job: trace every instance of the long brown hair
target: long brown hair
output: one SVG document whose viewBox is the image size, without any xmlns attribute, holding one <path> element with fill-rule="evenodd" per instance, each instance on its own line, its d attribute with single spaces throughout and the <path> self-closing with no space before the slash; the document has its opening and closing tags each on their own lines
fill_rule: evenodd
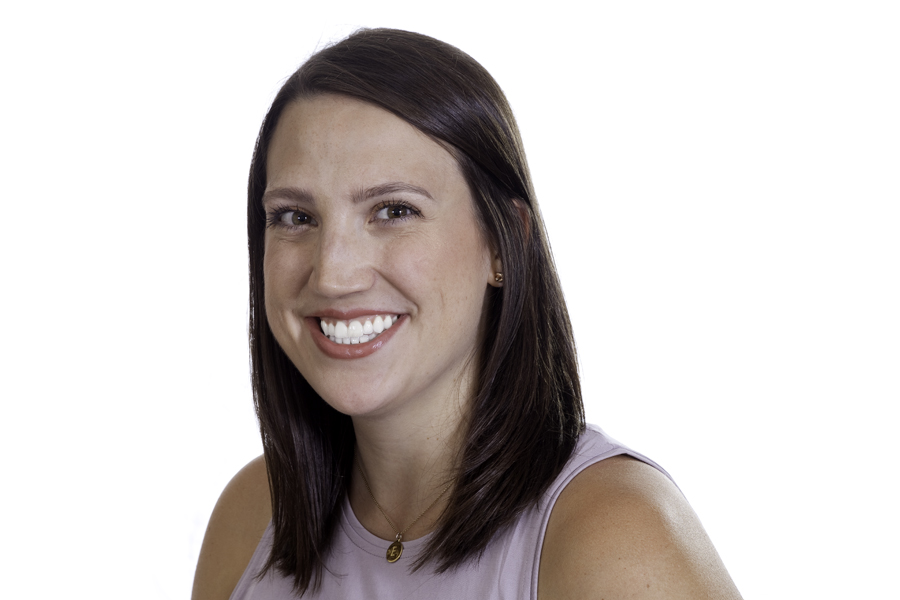
<svg viewBox="0 0 900 600">
<path fill-rule="evenodd" d="M 456 485 L 417 568 L 428 562 L 439 572 L 479 557 L 494 536 L 543 493 L 567 461 L 585 424 L 571 325 L 534 194 L 517 125 L 503 92 L 484 67 L 455 47 L 423 35 L 399 30 L 362 30 L 312 56 L 280 89 L 262 125 L 250 170 L 248 193 L 248 225 L 250 268 L 250 341 L 254 398 L 259 419 L 272 496 L 274 542 L 266 570 L 275 568 L 294 580 L 298 594 L 318 586 L 350 478 L 355 442 L 352 421 L 323 402 L 280 348 L 269 328 L 265 311 L 263 269 L 265 218 L 261 201 L 265 189 L 268 146 L 285 106 L 298 99 L 326 93 L 350 96 L 388 110 L 442 144 L 456 158 L 469 185 L 486 238 L 502 259 L 504 287 L 489 289 L 485 323 L 497 335 L 486 335 L 479 356 L 479 380 L 459 458 Z"/>
</svg>

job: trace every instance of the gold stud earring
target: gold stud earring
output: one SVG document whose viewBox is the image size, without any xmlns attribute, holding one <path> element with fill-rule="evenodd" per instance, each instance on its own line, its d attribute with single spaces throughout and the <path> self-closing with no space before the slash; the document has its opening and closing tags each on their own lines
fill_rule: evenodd
<svg viewBox="0 0 900 600">
<path fill-rule="evenodd" d="M 504 279 L 502 273 L 497 271 L 494 275 L 494 279 L 496 283 L 502 283 Z"/>
</svg>

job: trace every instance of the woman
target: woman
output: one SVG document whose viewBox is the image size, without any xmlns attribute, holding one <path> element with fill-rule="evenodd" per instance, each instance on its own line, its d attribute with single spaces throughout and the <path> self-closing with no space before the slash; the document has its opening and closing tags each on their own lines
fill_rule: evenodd
<svg viewBox="0 0 900 600">
<path fill-rule="evenodd" d="M 263 123 L 251 169 L 248 199 L 253 384 L 265 455 L 247 465 L 226 488 L 210 520 L 195 578 L 194 598 L 346 598 L 367 597 L 492 598 L 739 598 L 703 528 L 675 486 L 656 465 L 584 424 L 573 337 L 513 116 L 499 87 L 481 66 L 457 49 L 425 36 L 394 30 L 366 30 L 314 55 L 283 86 Z"/>
</svg>

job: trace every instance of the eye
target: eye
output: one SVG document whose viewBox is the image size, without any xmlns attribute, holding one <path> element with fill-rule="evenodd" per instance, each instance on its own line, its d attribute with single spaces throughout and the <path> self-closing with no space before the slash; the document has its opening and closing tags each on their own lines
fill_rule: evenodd
<svg viewBox="0 0 900 600">
<path fill-rule="evenodd" d="M 283 209 L 277 209 L 272 211 L 267 218 L 268 226 L 274 228 L 283 228 L 289 230 L 300 228 L 305 228 L 316 224 L 312 216 L 302 210 L 285 208 Z"/>
<path fill-rule="evenodd" d="M 410 215 L 411 211 L 409 207 L 403 206 L 397 205 L 399 206 L 394 206 L 384 209 L 386 213 L 386 217 L 389 219 L 393 219 L 405 217 Z"/>
<path fill-rule="evenodd" d="M 312 218 L 307 214 L 300 211 L 293 210 L 285 212 L 281 216 L 281 222 L 285 224 L 285 225 L 300 226 L 308 225 L 312 223 Z"/>
<path fill-rule="evenodd" d="M 403 202 L 393 201 L 389 203 L 384 203 L 377 208 L 374 217 L 377 220 L 401 220 L 418 215 L 420 213 L 411 206 Z"/>
</svg>

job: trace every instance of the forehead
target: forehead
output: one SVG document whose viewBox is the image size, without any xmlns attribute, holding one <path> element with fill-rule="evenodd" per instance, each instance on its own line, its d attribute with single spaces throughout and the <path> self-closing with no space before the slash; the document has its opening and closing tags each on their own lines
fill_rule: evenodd
<svg viewBox="0 0 900 600">
<path fill-rule="evenodd" d="M 368 185 L 374 179 L 394 180 L 417 184 L 443 185 L 462 178 L 457 162 L 450 153 L 428 136 L 397 116 L 375 105 L 339 95 L 321 95 L 295 101 L 288 105 L 282 114 L 270 143 L 266 168 L 269 188 L 296 184 L 299 178 L 304 182 L 365 180 Z"/>
</svg>

